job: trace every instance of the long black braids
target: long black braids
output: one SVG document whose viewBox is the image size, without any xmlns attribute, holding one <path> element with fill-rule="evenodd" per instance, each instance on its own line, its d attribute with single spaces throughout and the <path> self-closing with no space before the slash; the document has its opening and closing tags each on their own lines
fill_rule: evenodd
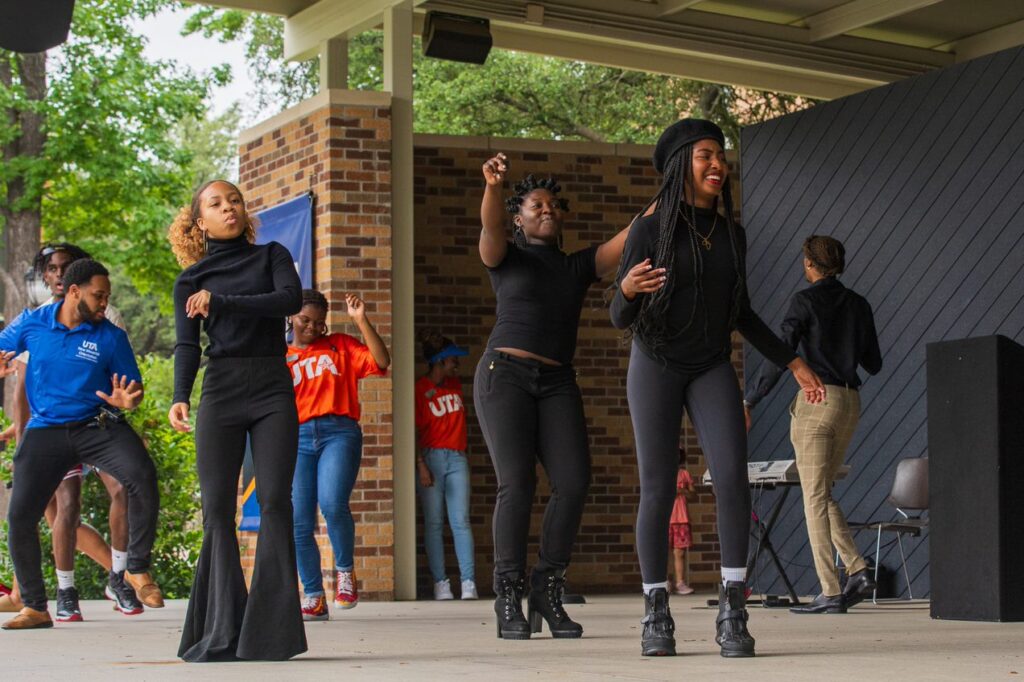
<svg viewBox="0 0 1024 682">
<path fill-rule="evenodd" d="M 524 180 L 515 184 L 513 188 L 513 195 L 506 199 L 506 211 L 513 216 L 520 214 L 523 201 L 528 194 L 537 189 L 545 189 L 557 198 L 562 211 L 568 211 L 569 205 L 566 199 L 557 197 L 561 189 L 553 175 L 543 179 L 536 179 L 533 174 L 528 174 Z M 513 241 L 516 246 L 522 248 L 527 246 L 527 239 L 521 227 L 513 224 Z M 562 236 L 560 232 L 558 239 L 558 246 L 562 249 Z"/>
<path fill-rule="evenodd" d="M 666 269 L 667 280 L 665 286 L 651 294 L 644 295 L 639 312 L 627 333 L 640 338 L 650 350 L 656 352 L 671 340 L 689 329 L 700 310 L 704 321 L 703 335 L 708 340 L 707 311 L 703 282 L 704 263 L 696 231 L 697 217 L 696 208 L 685 200 L 684 188 L 687 182 L 692 183 L 692 166 L 693 144 L 687 144 L 666 161 L 662 184 L 655 196 L 645 207 L 643 213 L 654 203 L 659 209 L 659 234 L 651 266 Z M 685 325 L 676 331 L 668 328 L 668 309 L 675 286 L 674 270 L 677 247 L 677 230 L 680 226 L 685 229 L 690 245 L 691 264 L 694 274 L 693 305 Z M 744 288 L 745 269 L 733 215 L 733 204 L 728 176 L 723 186 L 722 196 L 736 277 L 730 314 L 730 328 L 735 328 Z M 713 208 L 718 211 L 717 200 Z"/>
</svg>

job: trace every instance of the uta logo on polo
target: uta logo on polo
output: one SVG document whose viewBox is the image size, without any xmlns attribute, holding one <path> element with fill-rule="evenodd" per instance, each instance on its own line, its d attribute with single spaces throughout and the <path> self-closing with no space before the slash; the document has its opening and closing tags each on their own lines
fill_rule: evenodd
<svg viewBox="0 0 1024 682">
<path fill-rule="evenodd" d="M 98 344 L 94 341 L 83 340 L 77 350 L 76 357 L 80 359 L 86 360 L 94 363 L 98 362 L 100 355 Z"/>
</svg>

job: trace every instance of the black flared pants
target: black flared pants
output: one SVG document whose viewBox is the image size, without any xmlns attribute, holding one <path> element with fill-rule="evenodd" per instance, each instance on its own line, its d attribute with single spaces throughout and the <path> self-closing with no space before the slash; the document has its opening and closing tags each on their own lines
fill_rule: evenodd
<svg viewBox="0 0 1024 682">
<path fill-rule="evenodd" d="M 204 536 L 182 634 L 179 656 L 189 662 L 241 660 L 285 660 L 308 649 L 300 609 L 292 521 L 291 486 L 297 454 L 298 422 L 291 378 L 283 357 L 264 358 L 213 358 L 206 371 L 196 423 L 196 458 L 202 501 Z M 235 526 L 238 480 L 244 457 L 247 434 L 250 439 L 261 518 L 251 589 L 246 593 Z"/>
</svg>

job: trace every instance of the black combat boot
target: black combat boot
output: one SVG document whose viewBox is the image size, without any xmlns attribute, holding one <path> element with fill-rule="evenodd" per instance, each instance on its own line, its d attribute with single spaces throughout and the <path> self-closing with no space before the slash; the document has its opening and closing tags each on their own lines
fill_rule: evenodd
<svg viewBox="0 0 1024 682">
<path fill-rule="evenodd" d="M 496 577 L 495 586 L 496 597 L 494 608 L 497 618 L 497 637 L 501 639 L 530 639 L 530 627 L 523 613 L 521 604 L 525 591 L 525 579 L 521 576 L 516 577 Z"/>
<path fill-rule="evenodd" d="M 740 581 L 728 581 L 725 586 L 720 586 L 719 595 L 719 614 L 716 621 L 717 627 L 716 641 L 721 647 L 721 657 L 753 657 L 755 653 L 754 647 L 755 641 L 747 629 L 748 613 L 746 609 L 746 600 L 745 583 Z"/>
<path fill-rule="evenodd" d="M 668 604 L 668 594 L 666 588 L 657 588 L 644 595 L 645 603 L 645 616 L 642 620 L 643 627 L 642 636 L 642 656 L 672 656 L 676 655 L 674 635 L 674 624 Z"/>
<path fill-rule="evenodd" d="M 546 621 L 553 638 L 582 638 L 583 630 L 581 625 L 571 620 L 563 608 L 562 597 L 565 582 L 564 571 L 550 571 L 541 573 L 534 571 L 531 576 L 531 583 L 528 601 L 528 618 L 532 633 L 540 633 L 542 628 L 542 620 Z"/>
</svg>

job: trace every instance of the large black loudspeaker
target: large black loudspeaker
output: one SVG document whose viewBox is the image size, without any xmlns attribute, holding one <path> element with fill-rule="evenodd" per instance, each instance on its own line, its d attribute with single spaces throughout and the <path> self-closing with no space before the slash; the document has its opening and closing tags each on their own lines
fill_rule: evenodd
<svg viewBox="0 0 1024 682">
<path fill-rule="evenodd" d="M 492 39 L 489 28 L 489 20 L 433 11 L 427 13 L 422 36 L 423 51 L 425 56 L 478 64 L 484 64 L 492 45 Z"/>
<path fill-rule="evenodd" d="M 0 48 L 23 53 L 31 53 L 42 52 L 63 43 L 67 38 L 73 14 L 74 0 L 0 0 Z"/>
<path fill-rule="evenodd" d="M 1002 335 L 928 344 L 927 353 L 928 447 L 929 452 L 931 609 L 932 618 L 989 621 L 1024 621 L 1024 476 L 1024 348 Z"/>
</svg>

